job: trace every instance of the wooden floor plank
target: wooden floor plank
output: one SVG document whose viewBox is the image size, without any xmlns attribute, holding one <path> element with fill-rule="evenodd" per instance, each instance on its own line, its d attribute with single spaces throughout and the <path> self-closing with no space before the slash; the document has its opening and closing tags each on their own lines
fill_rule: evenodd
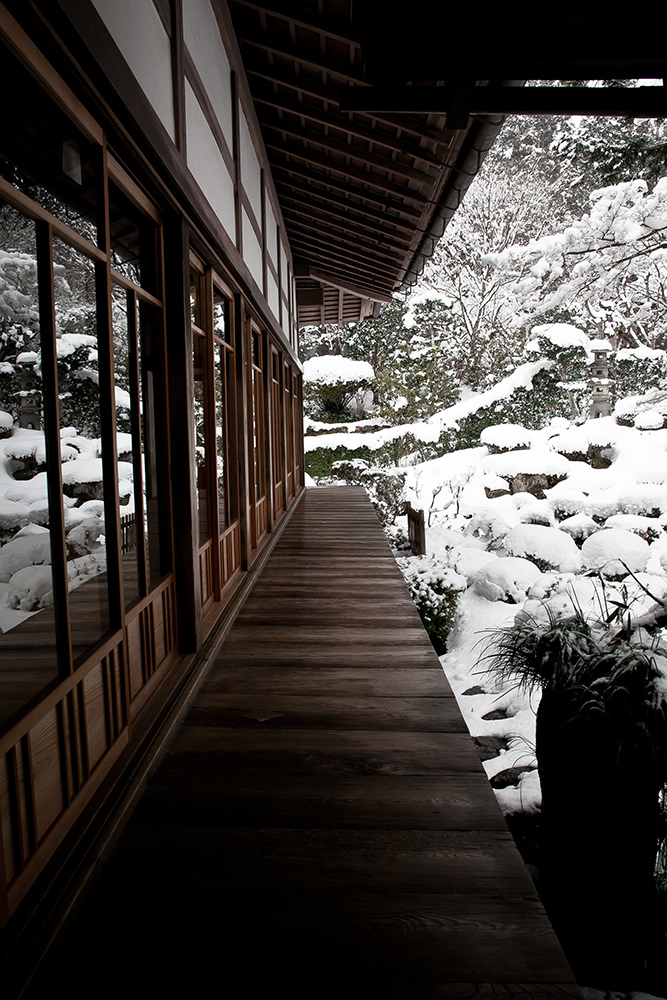
<svg viewBox="0 0 667 1000">
<path fill-rule="evenodd" d="M 62 948 L 41 979 L 50 996 L 60 986 L 70 999 L 88 997 L 94 980 L 96 998 L 122 995 L 129 976 L 136 995 L 205 996 L 216 981 L 219 994 L 259 1000 L 277 993 L 298 1000 L 582 1000 L 571 973 L 503 819 L 449 687 L 366 495 L 355 487 L 307 491 L 225 641 L 189 713 Z"/>
</svg>

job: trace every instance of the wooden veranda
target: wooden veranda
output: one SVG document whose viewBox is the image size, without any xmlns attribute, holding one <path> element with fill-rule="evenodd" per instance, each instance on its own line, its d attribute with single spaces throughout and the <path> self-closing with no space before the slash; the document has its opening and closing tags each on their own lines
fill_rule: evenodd
<svg viewBox="0 0 667 1000">
<path fill-rule="evenodd" d="M 216 658 L 181 729 L 58 952 L 34 983 L 29 996 L 107 997 L 192 996 L 355 998 L 579 997 L 570 970 L 495 801 L 452 694 L 368 500 L 360 488 L 307 490 Z"/>
</svg>

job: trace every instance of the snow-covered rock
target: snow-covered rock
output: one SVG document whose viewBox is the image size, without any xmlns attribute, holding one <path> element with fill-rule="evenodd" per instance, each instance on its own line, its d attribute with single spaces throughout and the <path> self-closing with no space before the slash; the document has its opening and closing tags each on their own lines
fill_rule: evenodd
<svg viewBox="0 0 667 1000">
<path fill-rule="evenodd" d="M 590 536 L 583 544 L 581 552 L 586 569 L 600 570 L 604 576 L 620 578 L 626 575 L 629 571 L 636 573 L 645 569 L 649 556 L 649 547 L 646 541 L 633 532 L 620 528 L 605 528 Z"/>
</svg>

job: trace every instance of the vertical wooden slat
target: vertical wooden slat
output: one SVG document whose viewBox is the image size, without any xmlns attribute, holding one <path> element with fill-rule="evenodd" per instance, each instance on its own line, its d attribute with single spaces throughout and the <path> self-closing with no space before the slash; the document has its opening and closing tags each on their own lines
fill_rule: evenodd
<svg viewBox="0 0 667 1000">
<path fill-rule="evenodd" d="M 95 262 L 98 358 L 101 430 L 102 469 L 105 519 L 106 556 L 110 628 L 120 629 L 124 628 L 124 608 L 120 520 L 118 497 L 118 472 L 115 403 L 115 393 L 110 263 L 110 244 L 106 146 L 106 139 L 99 153 L 97 166 L 98 230 L 98 244 L 106 255 L 106 262 Z"/>
<path fill-rule="evenodd" d="M 38 274 L 38 295 L 40 328 L 42 383 L 45 417 L 45 442 L 46 460 L 49 471 L 47 479 L 49 520 L 53 579 L 54 613 L 56 625 L 56 645 L 60 674 L 66 675 L 72 672 L 72 654 L 71 631 L 68 603 L 68 583 L 62 484 L 62 470 L 58 413 L 59 409 L 56 350 L 52 236 L 50 226 L 45 222 L 37 221 L 35 225 Z"/>
<path fill-rule="evenodd" d="M 171 0 L 171 28 L 172 82 L 176 145 L 185 160 L 187 154 L 186 141 L 185 92 L 185 85 L 183 65 L 183 0 Z"/>
<path fill-rule="evenodd" d="M 239 254 L 243 255 L 242 212 L 242 186 L 240 144 L 240 118 L 241 110 L 240 106 L 238 80 L 236 72 L 232 70 L 231 78 L 232 119 L 233 135 L 234 185 L 236 236 L 236 244 Z"/>
<path fill-rule="evenodd" d="M 205 430 L 207 441 L 207 476 L 209 528 L 213 541 L 212 550 L 206 555 L 211 568 L 210 591 L 216 600 L 219 600 L 220 592 L 219 537 L 219 495 L 217 479 L 217 442 L 214 347 L 213 338 L 213 277 L 211 269 L 207 267 L 204 277 L 204 307 L 199 320 L 206 333 L 204 371 Z"/>
<path fill-rule="evenodd" d="M 135 511 L 135 534 L 137 546 L 139 589 L 139 596 L 145 596 L 148 591 L 148 580 L 146 550 L 144 497 L 144 472 L 142 459 L 143 449 L 143 432 L 141 420 L 139 351 L 137 317 L 137 300 L 136 293 L 128 290 L 126 298 L 128 333 L 128 357 L 130 400 L 130 412 L 133 446 L 133 468 Z"/>
<path fill-rule="evenodd" d="M 167 325 L 167 356 L 168 386 L 172 418 L 168 425 L 174 461 L 171 468 L 171 490 L 173 497 L 173 523 L 178 526 L 174 534 L 174 552 L 179 641 L 182 651 L 195 651 L 201 644 L 201 592 L 199 583 L 195 445 L 192 415 L 194 411 L 194 383 L 192 365 L 192 334 L 190 324 L 188 231 L 182 217 L 170 216 L 165 219 L 165 313 Z"/>
<path fill-rule="evenodd" d="M 20 744 L 23 761 L 23 778 L 25 793 L 25 803 L 28 852 L 29 857 L 36 849 L 38 841 L 37 820 L 32 753 L 32 749 L 30 733 L 27 733 L 21 740 Z M 27 859 L 26 855 L 22 859 L 22 866 Z"/>
<path fill-rule="evenodd" d="M 265 170 L 261 168 L 260 173 L 261 211 L 261 216 L 260 223 L 262 240 L 261 242 L 262 264 L 262 291 L 264 296 L 268 301 L 268 276 L 266 228 L 266 221 L 267 217 L 266 204 Z"/>
<path fill-rule="evenodd" d="M 272 348 L 268 336 L 263 331 L 261 335 L 262 347 L 263 372 L 262 393 L 263 398 L 264 448 L 265 493 L 267 503 L 267 530 L 271 532 L 274 522 L 274 497 L 275 493 L 274 484 L 275 480 L 273 448 L 272 393 Z"/>
<path fill-rule="evenodd" d="M 104 714 L 105 735 L 107 747 L 111 746 L 116 734 L 116 727 L 114 723 L 114 698 L 113 681 L 112 677 L 114 672 L 113 667 L 113 650 L 103 661 L 101 667 L 102 671 Z"/>
<path fill-rule="evenodd" d="M 238 293 L 234 298 L 235 377 L 237 387 L 236 400 L 236 411 L 237 463 L 239 516 L 242 553 L 241 557 L 243 569 L 247 569 L 250 563 L 253 529 L 251 523 L 251 496 L 254 500 L 254 492 L 252 488 L 252 466 L 253 462 L 250 423 L 251 418 L 249 410 L 250 401 L 252 364 L 251 347 L 248 341 L 248 324 L 245 316 L 243 298 Z"/>
<path fill-rule="evenodd" d="M 12 844 L 12 850 L 14 862 L 14 869 L 17 874 L 23 870 L 25 853 L 23 846 L 24 841 L 22 815 L 22 797 L 20 793 L 17 753 L 17 749 L 14 745 L 7 755 L 7 765 L 10 805 L 10 813 Z"/>
<path fill-rule="evenodd" d="M 67 807 L 71 800 L 73 793 L 72 757 L 69 744 L 69 719 L 67 718 L 65 702 L 60 701 L 55 708 L 57 731 L 57 739 L 63 804 Z"/>
<path fill-rule="evenodd" d="M 9 910 L 7 896 L 8 875 L 5 858 L 6 854 L 6 846 L 4 840 L 4 824 L 0 822 L 0 928 L 5 925 L 9 916 Z"/>
</svg>

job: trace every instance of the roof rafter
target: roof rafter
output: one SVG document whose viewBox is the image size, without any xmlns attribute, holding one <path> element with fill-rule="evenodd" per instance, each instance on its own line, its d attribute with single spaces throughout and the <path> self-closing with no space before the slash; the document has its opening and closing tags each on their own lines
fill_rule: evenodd
<svg viewBox="0 0 667 1000">
<path fill-rule="evenodd" d="M 315 144 L 325 149 L 366 163 L 391 173 L 425 184 L 431 184 L 433 180 L 433 174 L 411 168 L 397 160 L 387 158 L 368 150 L 334 139 L 323 133 L 307 132 L 294 126 L 290 126 L 285 120 L 279 120 L 274 123 L 264 120 L 264 127 L 298 139 L 304 142 Z M 285 148 L 282 142 L 280 148 Z M 265 144 L 269 144 L 265 138 Z M 295 151 L 300 147 L 296 146 Z"/>
<path fill-rule="evenodd" d="M 347 178 L 356 180 L 392 195 L 396 194 L 396 187 L 388 176 L 384 178 L 354 166 L 314 152 L 308 147 L 299 147 L 292 144 L 279 144 L 266 141 L 267 148 L 284 157 L 296 158 L 308 165 L 315 166 L 342 175 Z M 404 197 L 414 204 L 423 205 L 427 204 L 428 200 L 412 189 L 405 189 Z"/>
<path fill-rule="evenodd" d="M 319 200 L 334 207 L 339 215 L 342 210 L 346 218 L 348 212 L 353 212 L 367 219 L 383 223 L 390 222 L 392 226 L 408 234 L 414 233 L 415 229 L 414 225 L 399 217 L 391 215 L 386 211 L 375 209 L 366 204 L 342 197 L 331 192 L 321 190 L 294 178 L 289 181 L 283 181 L 279 178 L 273 178 L 277 188 L 281 189 L 281 202 L 283 197 L 292 195 L 297 192 Z M 402 206 L 390 205 L 389 208 L 400 211 Z M 305 205 L 302 199 L 300 204 Z"/>
</svg>

